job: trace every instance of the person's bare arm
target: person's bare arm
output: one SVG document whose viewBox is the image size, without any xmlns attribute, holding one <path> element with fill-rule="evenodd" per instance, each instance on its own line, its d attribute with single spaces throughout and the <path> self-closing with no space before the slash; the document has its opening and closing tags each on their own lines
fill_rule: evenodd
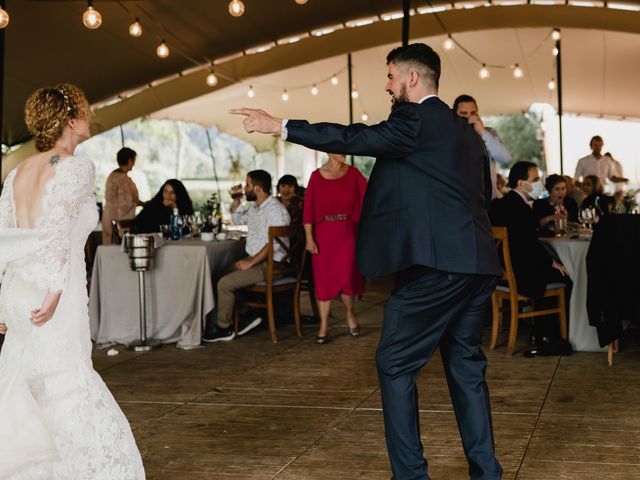
<svg viewBox="0 0 640 480">
<path fill-rule="evenodd" d="M 304 224 L 305 235 L 306 239 L 306 250 L 313 254 L 318 254 L 318 249 L 317 245 L 313 236 L 313 224 Z"/>
</svg>

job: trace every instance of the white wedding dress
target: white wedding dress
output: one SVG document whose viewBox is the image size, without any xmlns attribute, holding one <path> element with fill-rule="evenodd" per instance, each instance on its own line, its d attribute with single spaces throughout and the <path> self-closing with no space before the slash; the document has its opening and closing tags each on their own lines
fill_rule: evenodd
<svg viewBox="0 0 640 480">
<path fill-rule="evenodd" d="M 12 184 L 15 170 L 7 176 L 0 200 L 0 272 L 4 270 L 0 288 L 0 319 L 8 328 L 0 358 L 0 478 L 14 480 L 137 480 L 146 478 L 140 455 L 127 420 L 104 383 L 92 367 L 84 252 L 85 240 L 98 221 L 93 191 L 95 168 L 91 161 L 75 157 L 67 157 L 55 165 L 56 172 L 44 188 L 42 214 L 32 230 L 17 228 Z M 47 292 L 63 291 L 54 316 L 40 328 L 30 323 L 30 311 L 40 306 Z M 41 453 L 35 455 L 20 447 L 20 439 L 42 443 Z M 27 414 L 25 404 L 34 406 Z"/>
</svg>

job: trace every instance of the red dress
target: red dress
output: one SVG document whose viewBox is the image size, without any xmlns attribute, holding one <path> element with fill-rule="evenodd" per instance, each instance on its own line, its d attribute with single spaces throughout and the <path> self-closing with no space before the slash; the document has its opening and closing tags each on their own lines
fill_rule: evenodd
<svg viewBox="0 0 640 480">
<path fill-rule="evenodd" d="M 356 265 L 355 247 L 358 224 L 367 182 L 361 173 L 351 165 L 345 175 L 335 179 L 325 179 L 317 169 L 312 174 L 305 195 L 303 218 L 303 223 L 314 225 L 314 237 L 320 253 L 312 256 L 312 266 L 317 300 L 324 301 L 331 300 L 341 293 L 350 296 L 354 296 L 363 293 L 363 278 Z"/>
</svg>

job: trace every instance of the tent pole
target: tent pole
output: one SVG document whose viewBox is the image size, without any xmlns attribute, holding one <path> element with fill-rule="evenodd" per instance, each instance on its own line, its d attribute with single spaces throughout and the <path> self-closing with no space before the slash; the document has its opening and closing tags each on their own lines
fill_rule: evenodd
<svg viewBox="0 0 640 480">
<path fill-rule="evenodd" d="M 353 89 L 352 72 L 352 56 L 350 52 L 348 55 L 348 89 L 349 111 L 349 125 L 353 124 L 353 100 L 352 93 Z M 354 159 L 353 155 L 350 155 L 350 162 L 353 167 L 354 164 Z"/>
<path fill-rule="evenodd" d="M 559 125 L 559 133 L 560 155 L 560 173 L 564 175 L 563 150 L 563 140 L 562 117 L 563 113 L 562 94 L 563 84 L 562 80 L 561 51 L 561 44 L 560 39 L 554 42 L 558 53 L 556 59 L 557 92 L 558 113 Z"/>
<path fill-rule="evenodd" d="M 126 147 L 125 146 L 125 140 L 123 126 L 124 125 L 120 124 L 119 129 L 120 130 L 121 144 L 122 148 Z"/>
<path fill-rule="evenodd" d="M 219 201 L 221 201 L 221 194 L 220 189 L 219 180 L 216 167 L 216 158 L 213 150 L 211 138 L 209 128 L 205 128 L 206 135 L 210 154 L 212 160 L 214 177 L 215 179 L 218 196 Z"/>
<path fill-rule="evenodd" d="M 407 46 L 409 41 L 410 13 L 410 0 L 403 0 L 403 9 L 402 32 L 402 45 Z"/>
</svg>

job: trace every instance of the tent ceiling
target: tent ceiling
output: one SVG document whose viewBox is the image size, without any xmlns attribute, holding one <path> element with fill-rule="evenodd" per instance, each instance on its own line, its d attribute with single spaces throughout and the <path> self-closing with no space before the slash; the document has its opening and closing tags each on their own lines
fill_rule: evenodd
<svg viewBox="0 0 640 480">
<path fill-rule="evenodd" d="M 273 145 L 270 137 L 244 134 L 240 119 L 227 113 L 228 109 L 243 106 L 262 108 L 278 116 L 347 123 L 349 118 L 346 64 L 346 55 L 341 55 L 254 78 L 242 84 L 236 84 L 155 112 L 150 117 L 177 119 L 196 122 L 207 126 L 215 124 L 223 131 L 246 138 L 260 147 L 269 148 Z M 519 113 L 527 110 L 532 103 L 543 102 L 556 106 L 556 93 L 549 90 L 547 84 L 555 73 L 548 28 L 529 28 L 525 29 L 505 29 L 463 33 L 456 36 L 457 41 L 488 63 L 499 64 L 513 64 L 537 48 L 522 65 L 526 77 L 515 80 L 510 69 L 493 70 L 489 80 L 478 79 L 478 65 L 458 48 L 450 52 L 441 51 L 443 36 L 418 39 L 436 46 L 442 57 L 443 71 L 439 96 L 451 105 L 458 94 L 467 93 L 475 97 L 483 115 Z M 635 79 L 640 78 L 640 63 L 633 60 L 640 57 L 640 35 L 589 30 L 563 29 L 563 53 L 565 90 L 563 102 L 566 111 L 616 115 L 640 116 L 640 97 L 634 94 Z M 388 116 L 390 105 L 388 96 L 384 92 L 386 77 L 385 56 L 394 45 L 385 45 L 352 53 L 353 81 L 359 94 L 354 103 L 354 121 L 360 121 L 363 112 L 369 116 L 368 124 L 380 121 Z M 339 72 L 339 85 L 333 87 L 327 80 L 335 72 Z M 249 84 L 253 86 L 255 96 L 252 100 L 246 96 Z M 310 86 L 318 83 L 319 94 L 311 96 Z M 284 103 L 280 95 L 286 87 L 290 100 Z"/>
<path fill-rule="evenodd" d="M 66 81 L 75 83 L 86 91 L 92 103 L 98 103 L 139 87 L 151 84 L 201 64 L 298 34 L 356 19 L 400 10 L 402 2 L 397 0 L 310 0 L 302 7 L 291 0 L 243 0 L 247 10 L 241 18 L 233 18 L 227 12 L 228 0 L 152 0 L 94 1 L 96 7 L 103 15 L 103 26 L 93 31 L 86 29 L 80 20 L 87 3 L 83 1 L 26 0 L 7 4 L 12 21 L 5 31 L 6 46 L 2 143 L 14 145 L 28 138 L 23 122 L 23 108 L 26 97 L 37 87 Z M 458 9 L 442 12 L 441 17 L 450 32 L 459 32 L 516 27 L 560 26 L 614 30 L 640 33 L 639 13 L 611 9 L 562 6 L 521 5 L 521 6 Z M 249 55 L 222 63 L 218 68 L 228 76 L 219 83 L 220 90 L 238 81 L 346 53 L 349 49 L 358 50 L 393 42 L 400 37 L 400 21 L 389 21 L 363 27 L 345 29 L 324 37 L 306 39 L 295 44 L 278 47 L 264 53 Z M 203 84 L 203 72 L 182 76 L 99 110 L 97 118 L 101 128 L 109 128 L 128 120 L 198 96 L 209 91 Z M 625 78 L 607 81 L 601 108 L 594 111 L 629 115 L 640 110 L 631 102 L 622 110 L 608 106 L 616 104 L 607 92 L 626 87 Z M 412 37 L 430 37 L 443 31 L 432 14 L 413 16 Z M 127 28 L 134 17 L 140 17 L 145 33 L 136 40 L 128 35 Z M 493 43 L 491 55 L 501 56 L 501 49 L 510 50 L 514 45 L 496 43 L 493 32 L 479 42 Z M 167 59 L 161 60 L 155 54 L 155 48 L 163 37 L 173 52 Z M 461 64 L 450 78 L 478 78 Z M 629 48 L 627 66 L 635 69 L 638 50 L 636 43 Z M 599 75 L 586 68 L 582 78 L 597 83 Z M 371 55 L 378 66 L 387 46 L 379 51 L 358 56 Z M 434 5 L 470 5 L 477 2 L 444 2 L 437 0 Z M 429 5 L 429 1 L 413 0 L 412 7 L 421 8 Z M 366 98 L 375 98 L 365 93 L 367 79 L 360 80 Z M 618 55 L 607 46 L 608 58 Z M 364 70 L 364 58 L 359 58 L 359 69 Z M 544 65 L 544 78 L 548 76 L 549 67 Z M 453 52 L 451 63 L 457 65 Z M 627 4 L 640 5 L 639 0 Z"/>
</svg>

